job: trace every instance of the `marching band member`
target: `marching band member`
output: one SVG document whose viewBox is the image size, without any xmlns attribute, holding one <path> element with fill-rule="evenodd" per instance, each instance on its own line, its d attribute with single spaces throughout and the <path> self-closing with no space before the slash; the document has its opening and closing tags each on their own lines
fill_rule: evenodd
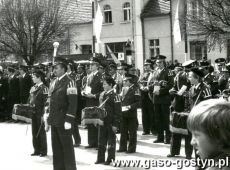
<svg viewBox="0 0 230 170">
<path fill-rule="evenodd" d="M 170 142 L 171 134 L 170 136 L 169 125 L 169 108 L 171 103 L 171 99 L 169 94 L 169 90 L 173 85 L 173 79 L 172 74 L 165 66 L 165 61 L 166 57 L 162 55 L 158 55 L 156 58 L 157 69 L 156 72 L 156 80 L 154 83 L 153 93 L 154 107 L 155 112 L 156 116 L 157 135 L 157 139 L 153 142 L 156 143 L 162 143 L 169 144 Z M 164 131 L 166 132 L 166 136 L 164 138 Z"/>
<path fill-rule="evenodd" d="M 185 151 L 186 159 L 191 159 L 193 148 L 191 144 L 190 145 L 191 139 L 191 133 L 189 133 L 186 125 L 187 119 L 188 114 L 190 110 L 189 95 L 188 97 L 189 93 L 190 83 L 188 79 L 187 73 L 189 69 L 191 69 L 192 66 L 195 61 L 196 60 L 191 60 L 182 64 L 183 68 L 184 66 L 184 72 L 183 70 L 178 72 L 174 79 L 174 85 L 172 89 L 170 89 L 169 93 L 174 96 L 174 98 L 171 107 L 171 119 L 170 130 L 172 134 L 170 144 L 170 154 L 167 155 L 167 157 L 173 157 L 180 154 L 181 145 L 181 141 L 183 137 L 185 140 Z"/>
<path fill-rule="evenodd" d="M 149 78 L 152 70 L 152 64 L 151 60 L 147 59 L 144 64 L 144 73 L 140 76 L 139 83 L 141 93 L 141 97 L 142 119 L 143 131 L 142 135 L 146 135 L 150 134 L 150 131 L 152 131 L 152 127 L 154 122 L 153 121 L 153 106 L 152 102 L 149 97 L 148 81 Z"/>
<path fill-rule="evenodd" d="M 93 58 L 91 61 L 90 66 L 91 73 L 87 78 L 85 89 L 82 91 L 82 95 L 86 98 L 86 107 L 98 106 L 99 102 L 99 96 L 103 89 L 101 78 L 101 77 L 98 71 L 99 64 L 99 60 L 97 58 Z M 97 148 L 98 146 L 98 129 L 94 125 L 90 124 L 88 126 L 87 124 L 88 132 L 88 146 L 85 147 L 87 148 Z"/>
<path fill-rule="evenodd" d="M 107 113 L 105 118 L 103 120 L 103 125 L 99 125 L 99 134 L 98 147 L 97 160 L 94 164 L 104 163 L 102 164 L 108 165 L 113 161 L 111 160 L 115 160 L 116 142 L 116 131 L 119 123 L 119 117 L 118 113 L 116 109 L 116 95 L 113 89 L 113 87 L 115 84 L 114 78 L 106 76 L 104 79 L 103 84 L 104 92 L 101 93 L 100 98 L 101 103 L 105 102 L 104 103 L 103 107 Z M 105 160 L 105 153 L 107 145 L 108 145 L 108 155 L 106 161 Z"/>
<path fill-rule="evenodd" d="M 140 94 L 139 89 L 137 89 L 135 85 L 134 87 L 134 82 L 135 76 L 130 74 L 125 74 L 125 76 L 123 80 L 123 86 L 121 94 L 122 102 L 122 106 L 121 125 L 121 130 L 120 128 L 121 133 L 120 140 L 120 144 L 118 152 L 121 152 L 132 153 L 136 152 L 137 136 L 137 108 L 140 107 Z M 127 142 L 129 138 L 129 144 L 127 149 Z"/>
<path fill-rule="evenodd" d="M 32 79 L 35 84 L 31 89 L 30 92 L 29 103 L 35 107 L 35 113 L 32 117 L 32 134 L 33 140 L 34 153 L 31 154 L 31 156 L 35 156 L 40 155 L 40 157 L 43 157 L 47 155 L 47 141 L 45 129 L 44 125 L 42 122 L 42 118 L 44 113 L 44 109 L 48 94 L 48 89 L 45 85 L 45 74 L 41 71 L 35 71 L 32 76 Z"/>
<path fill-rule="evenodd" d="M 73 123 L 75 118 L 77 107 L 76 102 L 77 104 L 77 89 L 74 81 L 68 77 L 66 73 L 67 69 L 67 63 L 65 59 L 58 57 L 57 56 L 54 65 L 54 73 L 56 78 L 50 86 L 49 93 L 49 109 L 48 124 L 51 125 L 51 137 L 52 141 L 53 159 L 53 166 L 54 170 L 76 170 L 75 156 L 72 138 L 71 124 Z M 44 118 L 47 119 L 46 116 L 45 114 Z"/>
</svg>

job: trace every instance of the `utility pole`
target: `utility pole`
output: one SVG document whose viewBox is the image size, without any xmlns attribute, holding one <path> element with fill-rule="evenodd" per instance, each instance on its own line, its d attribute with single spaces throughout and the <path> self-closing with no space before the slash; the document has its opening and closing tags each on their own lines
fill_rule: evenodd
<svg viewBox="0 0 230 170">
<path fill-rule="evenodd" d="M 94 27 L 95 27 L 95 17 L 97 9 L 97 0 L 92 0 L 92 22 L 93 22 L 92 24 L 93 30 L 92 29 L 93 33 L 92 42 L 93 40 L 92 45 L 92 49 L 93 57 L 96 57 L 95 49 L 96 47 L 96 35 Z"/>
</svg>

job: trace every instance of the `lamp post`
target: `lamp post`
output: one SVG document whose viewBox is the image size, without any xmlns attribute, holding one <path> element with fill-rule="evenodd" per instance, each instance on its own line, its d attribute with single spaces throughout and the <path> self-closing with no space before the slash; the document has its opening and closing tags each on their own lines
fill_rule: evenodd
<svg viewBox="0 0 230 170">
<path fill-rule="evenodd" d="M 53 58 L 53 62 L 54 64 L 54 60 L 56 56 L 58 47 L 59 47 L 59 42 L 54 42 L 53 45 L 54 49 Z"/>
</svg>

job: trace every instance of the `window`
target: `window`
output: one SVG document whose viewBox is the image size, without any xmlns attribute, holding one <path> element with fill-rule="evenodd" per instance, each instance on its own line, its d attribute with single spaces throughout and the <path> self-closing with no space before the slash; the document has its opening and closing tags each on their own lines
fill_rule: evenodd
<svg viewBox="0 0 230 170">
<path fill-rule="evenodd" d="M 104 23 L 112 23 L 112 14 L 111 7 L 109 5 L 105 5 L 104 8 Z"/>
<path fill-rule="evenodd" d="M 191 42 L 190 43 L 190 58 L 194 60 L 200 60 L 204 57 L 207 57 L 207 42 L 205 41 L 193 41 Z"/>
<path fill-rule="evenodd" d="M 202 0 L 192 0 L 190 4 L 190 14 L 195 17 L 202 18 L 204 17 L 204 11 L 203 7 L 204 5 L 204 1 Z"/>
<path fill-rule="evenodd" d="M 160 54 L 160 44 L 159 39 L 151 39 L 153 40 L 149 40 L 150 55 L 150 57 L 154 57 Z"/>
<path fill-rule="evenodd" d="M 114 54 L 118 57 L 118 53 L 124 53 L 125 49 L 126 42 L 118 42 L 116 43 L 109 43 L 105 44 L 108 45 L 108 46 Z M 107 48 L 106 49 L 107 56 L 109 53 L 109 52 Z"/>
<path fill-rule="evenodd" d="M 83 54 L 91 54 L 92 52 L 92 46 L 90 45 L 81 45 L 82 53 Z"/>
<path fill-rule="evenodd" d="M 123 6 L 124 17 L 124 21 L 130 21 L 131 17 L 131 12 L 130 3 L 126 2 Z"/>
</svg>

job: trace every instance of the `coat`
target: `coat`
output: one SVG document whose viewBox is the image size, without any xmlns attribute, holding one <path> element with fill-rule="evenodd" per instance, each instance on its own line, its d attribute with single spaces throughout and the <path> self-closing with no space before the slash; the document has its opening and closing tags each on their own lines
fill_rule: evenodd
<svg viewBox="0 0 230 170">
<path fill-rule="evenodd" d="M 49 112 L 48 123 L 52 126 L 59 127 L 63 127 L 65 122 L 73 123 L 74 121 L 77 108 L 77 90 L 75 82 L 66 75 L 59 81 L 57 79 L 53 81 L 54 82 L 50 85 L 49 94 L 49 101 L 48 99 L 49 105 Z"/>
<path fill-rule="evenodd" d="M 141 98 L 139 89 L 137 89 L 137 87 L 133 85 L 131 85 L 128 89 L 128 90 L 125 95 L 124 92 L 124 88 L 125 90 L 124 86 L 121 93 L 122 93 L 122 102 L 122 106 L 130 106 L 130 109 L 127 111 L 122 112 L 122 116 L 127 117 L 137 117 L 137 109 L 138 107 L 139 109 L 141 101 L 140 103 Z"/>
<path fill-rule="evenodd" d="M 38 117 L 42 117 L 44 113 L 44 109 L 46 101 L 47 101 L 48 93 L 48 88 L 43 84 L 41 85 L 40 86 L 36 88 L 36 86 L 33 86 L 30 91 L 30 95 L 29 99 L 30 103 L 31 104 L 35 106 L 35 115 L 33 116 Z"/>
<path fill-rule="evenodd" d="M 32 87 L 32 79 L 31 77 L 27 72 L 24 77 L 20 76 L 19 78 L 20 94 L 20 101 L 23 103 L 25 103 L 27 100 L 29 96 L 31 87 Z"/>
</svg>

